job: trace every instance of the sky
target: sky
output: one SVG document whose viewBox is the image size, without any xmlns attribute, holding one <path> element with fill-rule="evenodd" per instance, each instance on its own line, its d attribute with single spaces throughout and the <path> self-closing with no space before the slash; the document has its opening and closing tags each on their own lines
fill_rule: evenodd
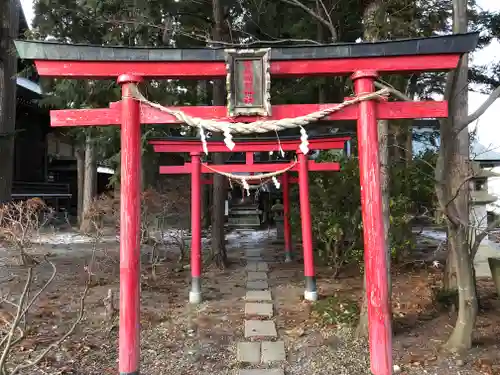
<svg viewBox="0 0 500 375">
<path fill-rule="evenodd" d="M 477 133 L 478 141 L 488 149 L 495 150 L 500 152 L 500 133 L 497 129 L 500 125 L 498 122 L 498 117 L 500 113 L 500 98 L 472 125 L 471 123 L 470 129 L 477 128 Z M 473 54 L 472 61 L 472 65 L 486 65 L 496 61 L 500 61 L 500 42 L 494 41 L 486 48 Z M 469 111 L 470 113 L 477 109 L 484 101 L 487 96 L 474 92 L 469 92 Z M 495 11 L 500 11 L 500 0 L 477 0 L 477 5 L 484 10 Z M 31 25 L 33 18 L 33 0 L 21 0 L 22 7 L 29 25 Z"/>
</svg>

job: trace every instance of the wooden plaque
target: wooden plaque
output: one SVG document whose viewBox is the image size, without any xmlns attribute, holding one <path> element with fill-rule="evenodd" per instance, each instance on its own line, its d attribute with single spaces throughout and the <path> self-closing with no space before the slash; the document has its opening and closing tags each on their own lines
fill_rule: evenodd
<svg viewBox="0 0 500 375">
<path fill-rule="evenodd" d="M 227 76 L 226 80 L 227 90 L 227 104 L 229 117 L 254 115 L 259 116 L 271 116 L 270 91 L 269 54 L 270 49 L 242 50 L 231 49 L 225 50 L 226 56 L 226 60 Z"/>
</svg>

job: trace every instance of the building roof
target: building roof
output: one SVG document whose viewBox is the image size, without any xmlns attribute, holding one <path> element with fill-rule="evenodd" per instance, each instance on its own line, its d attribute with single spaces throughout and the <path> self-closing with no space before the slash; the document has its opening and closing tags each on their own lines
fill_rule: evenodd
<svg viewBox="0 0 500 375">
<path fill-rule="evenodd" d="M 488 147 L 476 141 L 472 143 L 471 159 L 481 162 L 493 162 L 500 163 L 500 148 L 492 146 Z"/>
</svg>

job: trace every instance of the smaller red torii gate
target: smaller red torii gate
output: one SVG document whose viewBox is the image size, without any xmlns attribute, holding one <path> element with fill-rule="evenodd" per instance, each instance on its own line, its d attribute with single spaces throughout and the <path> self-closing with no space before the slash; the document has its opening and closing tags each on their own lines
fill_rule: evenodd
<svg viewBox="0 0 500 375">
<path fill-rule="evenodd" d="M 203 151 L 203 147 L 200 141 L 167 138 L 153 140 L 149 142 L 153 147 L 155 152 L 174 153 L 190 153 L 191 161 L 179 166 L 160 166 L 160 174 L 191 174 L 191 180 L 191 289 L 189 293 L 189 303 L 200 303 L 202 299 L 201 282 L 202 269 L 201 206 L 201 186 L 204 182 L 201 177 L 202 173 L 207 173 L 211 174 L 219 172 L 232 173 L 243 172 L 250 173 L 287 171 L 282 174 L 284 215 L 285 260 L 291 260 L 292 245 L 291 230 L 289 219 L 290 213 L 290 200 L 289 196 L 291 179 L 289 172 L 297 170 L 298 174 L 304 265 L 305 288 L 304 299 L 314 302 L 318 297 L 315 279 L 311 211 L 310 213 L 308 171 L 340 171 L 340 165 L 336 162 L 326 162 L 318 163 L 313 160 L 309 160 L 307 155 L 300 151 L 301 140 L 297 138 L 280 140 L 281 151 L 296 151 L 298 161 L 294 162 L 254 163 L 254 152 L 268 152 L 277 151 L 278 146 L 276 138 L 271 139 L 243 140 L 235 139 L 235 147 L 230 151 L 223 141 L 207 141 L 208 152 L 245 152 L 245 164 L 224 164 L 218 165 L 202 163 L 200 158 Z M 340 137 L 331 136 L 314 138 L 307 141 L 310 150 L 317 150 L 344 149 L 346 143 L 351 137 Z M 251 180 L 259 179 L 258 175 L 246 177 Z"/>
</svg>

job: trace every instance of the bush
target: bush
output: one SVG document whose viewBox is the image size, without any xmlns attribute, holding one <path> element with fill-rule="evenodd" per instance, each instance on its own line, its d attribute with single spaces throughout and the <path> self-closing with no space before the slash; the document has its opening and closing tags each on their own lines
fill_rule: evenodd
<svg viewBox="0 0 500 375">
<path fill-rule="evenodd" d="M 356 263 L 363 267 L 363 226 L 362 221 L 358 158 L 343 158 L 330 150 L 319 153 L 318 162 L 337 161 L 341 163 L 341 173 L 325 172 L 310 173 L 310 199 L 314 245 L 318 260 L 331 267 L 335 277 L 346 264 Z M 398 261 L 410 253 L 414 246 L 414 236 L 412 232 L 412 224 L 415 217 L 424 214 L 430 215 L 435 205 L 433 170 L 434 153 L 427 153 L 411 161 L 392 166 L 391 171 L 390 223 L 389 242 L 393 260 Z M 291 224 L 295 234 L 301 234 L 299 205 L 292 205 L 291 210 Z M 292 201 L 298 202 L 298 187 L 293 187 L 292 192 Z"/>
<path fill-rule="evenodd" d="M 317 255 L 319 260 L 331 266 L 335 275 L 340 271 L 341 267 L 347 263 L 362 261 L 362 227 L 361 206 L 359 182 L 359 171 L 357 159 L 341 159 L 331 151 L 320 153 L 317 162 L 328 161 L 340 161 L 343 171 L 339 173 L 325 172 L 310 173 L 310 198 L 313 234 L 315 241 Z M 300 233 L 300 214 L 298 205 L 293 205 L 292 210 L 291 221 L 296 233 Z M 298 201 L 298 190 L 296 186 L 292 191 L 292 201 Z"/>
</svg>

